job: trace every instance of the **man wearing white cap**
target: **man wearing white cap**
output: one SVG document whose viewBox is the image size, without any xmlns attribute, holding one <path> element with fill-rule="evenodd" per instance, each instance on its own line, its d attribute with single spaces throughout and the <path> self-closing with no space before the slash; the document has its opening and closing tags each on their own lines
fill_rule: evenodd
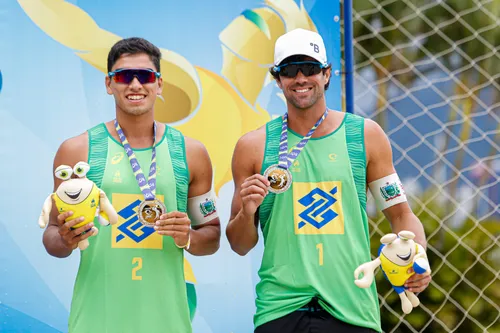
<svg viewBox="0 0 500 333">
<path fill-rule="evenodd" d="M 366 212 L 366 189 L 369 187 L 379 207 L 391 223 L 394 232 L 409 230 L 416 234 L 415 241 L 425 247 L 426 243 L 424 231 L 420 222 L 410 209 L 393 165 L 390 143 L 382 129 L 373 121 L 355 115 L 327 109 L 324 93 L 328 87 L 331 73 L 323 40 L 318 33 L 296 28 L 276 40 L 274 65 L 270 71 L 287 100 L 287 114 L 270 121 L 264 126 L 241 137 L 234 151 L 232 166 L 235 188 L 230 221 L 225 232 L 233 250 L 243 256 L 257 244 L 259 220 L 264 238 L 264 254 L 259 272 L 260 280 L 256 288 L 257 295 L 254 322 L 256 333 L 339 332 L 368 332 L 381 331 L 379 306 L 375 284 L 365 290 L 354 285 L 354 272 L 359 265 L 371 260 L 369 228 Z M 407 280 L 406 286 L 410 291 L 419 292 L 426 289 L 431 277 L 416 274 Z M 382 191 L 387 182 L 396 191 Z"/>
</svg>

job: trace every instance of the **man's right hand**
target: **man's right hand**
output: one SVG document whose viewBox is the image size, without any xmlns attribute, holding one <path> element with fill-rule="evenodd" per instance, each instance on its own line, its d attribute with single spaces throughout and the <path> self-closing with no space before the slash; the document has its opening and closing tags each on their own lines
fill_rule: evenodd
<svg viewBox="0 0 500 333">
<path fill-rule="evenodd" d="M 62 213 L 57 216 L 57 221 L 59 228 L 59 234 L 62 238 L 63 244 L 66 248 L 73 250 L 77 247 L 79 242 L 86 239 L 94 234 L 95 232 L 93 228 L 95 223 L 91 222 L 76 229 L 72 229 L 72 227 L 84 221 L 84 217 L 79 217 L 67 222 L 64 221 L 73 215 L 72 211 Z M 82 235 L 83 231 L 85 233 Z"/>
<path fill-rule="evenodd" d="M 258 208 L 262 203 L 265 197 L 268 193 L 268 188 L 270 183 L 264 176 L 259 174 L 255 174 L 248 178 L 242 183 L 241 187 L 240 196 L 242 204 L 242 213 L 248 216 L 253 216 L 256 212 Z"/>
</svg>

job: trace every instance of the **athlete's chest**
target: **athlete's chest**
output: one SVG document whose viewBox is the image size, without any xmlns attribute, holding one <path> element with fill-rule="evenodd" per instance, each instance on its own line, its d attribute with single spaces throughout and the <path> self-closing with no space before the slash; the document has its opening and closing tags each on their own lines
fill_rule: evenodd
<svg viewBox="0 0 500 333">
<path fill-rule="evenodd" d="M 147 181 L 151 178 L 155 177 L 156 187 L 156 192 L 161 193 L 166 193 L 171 186 L 175 190 L 175 178 L 173 174 L 172 165 L 168 149 L 162 145 L 157 147 L 154 161 L 151 149 L 135 151 L 132 159 L 127 155 L 122 147 L 114 145 L 110 147 L 107 157 L 105 171 L 103 179 L 103 187 L 115 193 L 129 193 L 138 191 L 141 192 L 139 183 L 142 176 Z M 154 165 L 153 171 L 151 168 L 153 161 Z"/>
<path fill-rule="evenodd" d="M 341 181 L 350 178 L 351 172 L 349 155 L 345 144 L 345 140 L 342 136 L 336 135 L 336 136 L 324 138 L 320 140 L 310 140 L 301 151 L 296 159 L 293 160 L 290 167 L 294 181 L 301 182 L 319 182 L 336 180 Z M 298 138 L 293 138 L 289 143 L 288 148 L 290 152 L 299 142 Z"/>
</svg>

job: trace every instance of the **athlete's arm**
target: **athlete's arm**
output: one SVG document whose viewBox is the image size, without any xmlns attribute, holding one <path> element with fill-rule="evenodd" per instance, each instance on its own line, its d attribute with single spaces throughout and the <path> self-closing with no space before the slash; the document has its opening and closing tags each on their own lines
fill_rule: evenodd
<svg viewBox="0 0 500 333">
<path fill-rule="evenodd" d="M 186 155 L 190 178 L 188 198 L 193 198 L 210 192 L 212 188 L 213 173 L 211 161 L 208 153 L 204 145 L 195 139 L 185 137 L 186 149 Z M 207 255 L 215 253 L 218 250 L 220 242 L 220 221 L 218 216 L 208 221 L 198 225 L 193 225 L 190 234 L 190 244 L 188 252 L 194 255 Z"/>
<path fill-rule="evenodd" d="M 265 139 L 265 126 L 255 131 L 245 134 L 237 143 L 233 154 L 232 165 L 232 171 L 235 188 L 231 208 L 231 215 L 230 220 L 226 229 L 226 235 L 233 250 L 240 255 L 245 255 L 258 243 L 258 208 L 267 194 L 268 180 L 263 177 L 260 173 L 260 167 L 262 163 L 264 153 L 263 150 Z"/>
<path fill-rule="evenodd" d="M 390 143 L 382 128 L 374 121 L 365 119 L 365 139 L 367 163 L 367 184 L 392 174 L 396 174 L 392 159 L 392 151 Z M 419 220 L 412 211 L 407 201 L 388 207 L 382 211 L 391 224 L 392 230 L 396 234 L 403 230 L 407 230 L 412 231 L 415 235 L 415 241 L 426 248 L 426 239 L 423 226 Z"/>
<path fill-rule="evenodd" d="M 93 230 L 81 235 L 82 232 L 91 228 L 94 223 L 90 223 L 74 230 L 71 230 L 71 227 L 83 221 L 83 217 L 77 218 L 65 224 L 65 219 L 72 215 L 70 212 L 58 214 L 54 201 L 52 207 L 49 222 L 43 234 L 43 243 L 48 253 L 53 256 L 63 258 L 69 256 L 81 241 L 93 235 Z M 88 158 L 88 134 L 84 133 L 76 137 L 69 139 L 62 143 L 57 152 L 54 159 L 53 171 L 60 165 L 67 165 L 72 166 L 81 161 L 87 162 Z M 53 172 L 54 188 L 54 193 L 62 181 L 56 177 Z"/>
<path fill-rule="evenodd" d="M 367 161 L 367 185 L 382 178 L 396 173 L 392 161 L 392 152 L 389 140 L 384 132 L 379 125 L 370 120 L 365 120 L 365 138 Z M 390 221 L 393 232 L 396 234 L 403 230 L 407 230 L 412 231 L 415 235 L 414 241 L 426 248 L 426 241 L 424 229 L 420 221 L 413 213 L 406 200 L 382 210 L 387 219 Z M 405 283 L 405 287 L 412 292 L 422 292 L 429 284 L 432 277 L 428 274 L 413 274 Z"/>
</svg>

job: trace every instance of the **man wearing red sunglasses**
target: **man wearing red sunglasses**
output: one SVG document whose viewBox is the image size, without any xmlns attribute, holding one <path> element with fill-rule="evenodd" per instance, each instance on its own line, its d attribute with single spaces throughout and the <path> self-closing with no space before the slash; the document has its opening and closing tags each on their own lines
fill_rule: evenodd
<svg viewBox="0 0 500 333">
<path fill-rule="evenodd" d="M 130 332 L 192 332 L 184 272 L 184 250 L 194 255 L 208 255 L 218 251 L 220 236 L 220 226 L 212 184 L 212 168 L 209 156 L 203 144 L 188 137 L 171 127 L 154 121 L 154 102 L 162 92 L 163 82 L 160 73 L 160 49 L 142 38 L 129 38 L 117 42 L 108 53 L 108 74 L 105 79 L 107 93 L 114 96 L 116 108 L 116 119 L 98 125 L 81 134 L 62 143 L 55 156 L 54 165 L 74 165 L 81 160 L 91 165 L 87 177 L 107 194 L 119 216 L 119 222 L 111 227 L 98 226 L 99 234 L 92 238 L 94 222 L 73 230 L 70 228 L 82 221 L 81 217 L 65 222 L 73 214 L 52 212 L 50 223 L 44 233 L 43 242 L 49 254 L 60 258 L 69 256 L 81 240 L 89 238 L 90 246 L 81 253 L 81 260 L 75 284 L 69 322 L 69 331 L 76 333 L 101 332 L 117 333 Z M 54 189 L 59 186 L 60 180 L 54 177 Z"/>
<path fill-rule="evenodd" d="M 369 187 L 379 207 L 391 223 L 394 232 L 410 229 L 416 236 L 414 240 L 425 247 L 426 241 L 422 225 L 410 209 L 393 165 L 390 143 L 382 129 L 373 121 L 327 108 L 324 92 L 328 87 L 331 73 L 323 40 L 318 33 L 296 28 L 276 40 L 274 65 L 270 71 L 286 98 L 287 110 L 284 116 L 272 120 L 262 127 L 241 137 L 234 151 L 232 169 L 235 186 L 230 219 L 226 231 L 232 250 L 244 256 L 257 244 L 259 221 L 264 238 L 264 254 L 259 272 L 260 280 L 256 288 L 256 312 L 254 322 L 256 333 L 345 332 L 370 332 L 381 331 L 379 307 L 375 285 L 366 290 L 355 286 L 353 275 L 358 265 L 371 260 L 369 227 L 366 211 L 366 189 Z M 412 293 L 424 290 L 430 281 L 430 276 L 415 274 L 405 284 Z M 395 191 L 383 191 L 389 185 Z"/>
</svg>

